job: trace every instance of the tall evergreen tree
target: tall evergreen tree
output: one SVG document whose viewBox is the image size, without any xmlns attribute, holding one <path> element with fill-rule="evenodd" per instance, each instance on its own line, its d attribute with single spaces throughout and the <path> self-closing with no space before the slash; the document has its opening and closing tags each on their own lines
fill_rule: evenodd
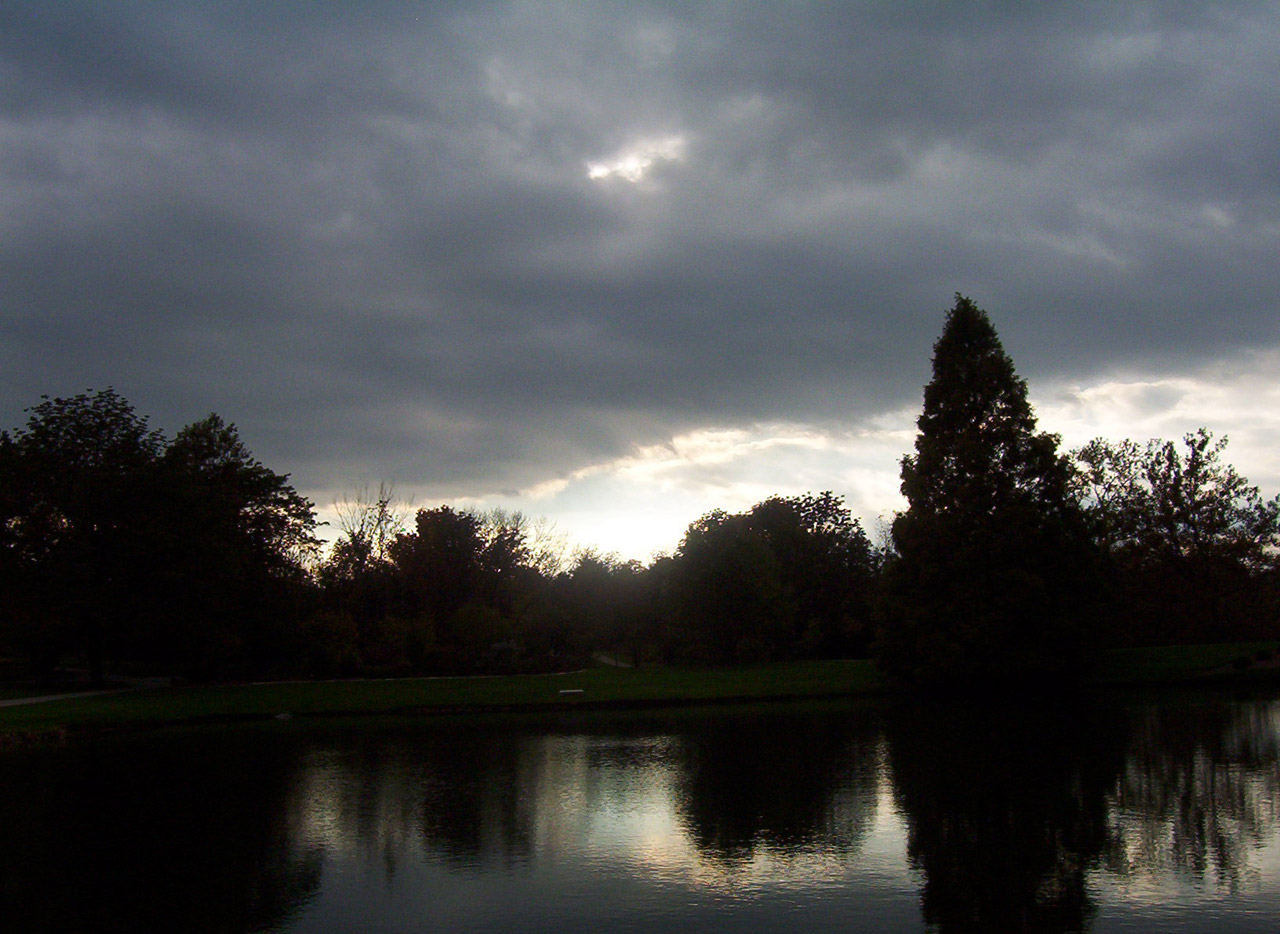
<svg viewBox="0 0 1280 934">
<path fill-rule="evenodd" d="M 1003 682 L 1081 671 L 1089 651 L 1094 559 L 1084 519 L 1069 490 L 1070 465 L 1057 451 L 1058 436 L 1038 432 L 1024 381 L 1018 377 L 986 313 L 959 294 L 934 349 L 932 381 L 926 386 L 914 454 L 902 460 L 902 489 L 910 507 L 893 524 L 895 555 L 886 570 L 887 599 L 878 653 L 884 671 L 897 682 L 931 685 Z"/>
</svg>

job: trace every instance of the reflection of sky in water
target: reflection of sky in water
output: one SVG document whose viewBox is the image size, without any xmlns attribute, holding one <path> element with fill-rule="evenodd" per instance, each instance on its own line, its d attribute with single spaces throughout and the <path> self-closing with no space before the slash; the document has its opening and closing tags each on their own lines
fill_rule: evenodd
<svg viewBox="0 0 1280 934">
<path fill-rule="evenodd" d="M 376 799 L 356 791 L 338 758 L 322 753 L 312 756 L 302 800 L 300 837 L 328 851 L 323 890 L 294 922 L 289 931 L 510 930 L 512 909 L 522 930 L 699 930 L 729 912 L 752 930 L 782 929 L 798 917 L 809 923 L 861 917 L 877 930 L 918 930 L 917 883 L 906 862 L 904 820 L 894 809 L 889 778 L 877 750 L 876 778 L 870 789 L 848 787 L 835 790 L 824 829 L 839 833 L 843 823 L 867 821 L 853 849 L 834 853 L 817 841 L 811 846 L 775 846 L 763 839 L 745 859 L 708 859 L 691 840 L 677 806 L 680 781 L 680 739 L 667 736 L 632 738 L 549 736 L 535 742 L 524 738 L 519 781 L 528 783 L 517 796 L 531 817 L 529 857 L 498 866 L 481 859 L 462 867 L 419 832 L 403 833 L 404 797 L 421 797 L 405 762 L 385 763 Z"/>
<path fill-rule="evenodd" d="M 881 704 L 767 706 L 655 714 L 568 715 L 558 719 L 488 718 L 292 724 L 105 737 L 0 760 L 0 933 L 29 934 L 116 930 L 213 932 L 648 931 L 707 934 L 725 931 L 976 931 L 1274 931 L 1280 912 L 1280 703 L 1181 693 L 1144 700 L 1010 710 Z"/>
<path fill-rule="evenodd" d="M 746 796 L 724 805 L 749 811 L 715 810 L 727 773 L 706 761 L 727 747 L 679 732 L 615 736 L 511 731 L 474 739 L 466 733 L 401 742 L 398 734 L 355 753 L 343 746 L 310 748 L 292 801 L 297 845 L 325 852 L 323 882 L 317 894 L 281 930 L 295 932 L 364 931 L 663 931 L 782 930 L 923 931 L 922 894 L 932 883 L 935 899 L 953 899 L 965 875 L 966 840 L 947 851 L 930 850 L 923 865 L 911 846 L 936 846 L 939 840 L 920 835 L 920 788 L 905 797 L 895 782 L 920 781 L 902 735 L 893 748 L 878 725 L 835 737 L 844 744 L 817 760 L 834 778 L 811 809 L 768 811 L 771 802 Z M 1104 842 L 1081 857 L 1077 872 L 1088 901 L 1078 918 L 1089 931 L 1271 931 L 1280 906 L 1280 779 L 1275 766 L 1280 707 L 1272 702 L 1187 731 L 1180 712 L 1136 718 L 1097 792 Z M 789 749 L 747 750 L 747 764 L 756 756 L 788 756 Z M 1071 885 L 1071 871 L 1044 877 L 1050 883 Z M 937 929 L 949 931 L 957 915 L 947 915 Z M 812 759 L 796 768 L 813 772 Z"/>
<path fill-rule="evenodd" d="M 1104 906 L 1093 931 L 1164 931 L 1269 932 L 1280 929 L 1280 772 L 1277 768 L 1277 746 L 1280 741 L 1280 704 L 1244 705 L 1219 736 L 1204 740 L 1176 761 L 1181 768 L 1170 768 L 1171 753 L 1158 749 L 1144 758 L 1131 757 L 1110 808 L 1115 837 L 1121 844 L 1104 871 L 1093 873 L 1094 896 Z M 1154 783 L 1150 775 L 1159 773 L 1165 780 Z"/>
<path fill-rule="evenodd" d="M 1221 845 L 1236 849 L 1234 862 L 1211 861 L 1199 871 L 1177 859 L 1179 829 L 1171 818 L 1152 821 L 1141 813 L 1120 813 L 1117 818 L 1117 828 L 1126 845 L 1123 856 L 1129 861 L 1118 871 L 1093 873 L 1094 895 L 1104 908 L 1093 931 L 1158 931 L 1271 932 L 1280 929 L 1280 833 L 1277 829 L 1276 783 L 1237 773 L 1230 788 L 1235 814 L 1213 815 Z M 1263 817 L 1255 827 L 1237 817 L 1241 810 Z"/>
</svg>

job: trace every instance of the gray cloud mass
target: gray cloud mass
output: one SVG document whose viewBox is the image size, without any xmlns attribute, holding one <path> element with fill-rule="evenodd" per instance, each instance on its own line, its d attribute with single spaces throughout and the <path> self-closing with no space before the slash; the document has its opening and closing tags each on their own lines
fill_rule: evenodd
<svg viewBox="0 0 1280 934">
<path fill-rule="evenodd" d="M 1280 157 L 1280 11 L 1274 3 L 451 3 L 0 3 L 0 412 L 10 428 L 39 396 L 113 385 L 170 431 L 214 409 L 239 425 L 256 454 L 313 490 L 380 476 L 454 495 L 527 486 L 700 427 L 776 421 L 849 427 L 917 403 L 943 312 L 958 289 L 989 310 L 1020 370 L 1032 383 L 1211 361 L 1280 343 Z"/>
</svg>

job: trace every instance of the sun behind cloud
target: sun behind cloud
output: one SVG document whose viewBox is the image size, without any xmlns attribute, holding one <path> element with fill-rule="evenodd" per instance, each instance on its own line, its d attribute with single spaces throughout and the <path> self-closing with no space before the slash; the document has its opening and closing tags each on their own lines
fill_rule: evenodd
<svg viewBox="0 0 1280 934">
<path fill-rule="evenodd" d="M 586 164 L 588 178 L 597 181 L 616 178 L 633 183 L 639 183 L 656 163 L 683 160 L 687 142 L 683 135 L 673 135 L 657 139 L 643 140 L 620 151 L 607 159 Z"/>
</svg>

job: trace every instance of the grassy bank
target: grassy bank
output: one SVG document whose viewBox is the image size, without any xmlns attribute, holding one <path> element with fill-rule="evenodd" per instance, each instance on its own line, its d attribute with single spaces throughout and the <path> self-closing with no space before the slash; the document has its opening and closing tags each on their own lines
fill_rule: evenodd
<svg viewBox="0 0 1280 934">
<path fill-rule="evenodd" d="M 67 699 L 31 705 L 0 708 L 0 734 L 61 729 L 98 729 L 138 725 L 157 725 L 213 719 L 264 718 L 283 715 L 298 716 L 490 710 L 724 702 L 730 700 L 801 698 L 873 693 L 883 687 L 877 671 L 870 661 L 825 661 L 711 670 L 671 668 L 620 669 L 603 667 L 556 675 L 464 678 L 434 678 L 331 682 L 304 682 L 171 688 Z"/>
<path fill-rule="evenodd" d="M 872 661 L 799 662 L 723 669 L 646 668 L 642 669 L 596 668 L 558 675 L 479 678 L 421 678 L 371 681 L 307 682 L 167 688 L 72 698 L 24 706 L 0 707 L 0 735 L 14 736 L 212 721 L 298 716 L 436 713 L 445 711 L 552 710 L 568 707 L 631 706 L 866 695 L 883 691 L 884 684 Z M 1119 650 L 1109 654 L 1102 669 L 1102 682 L 1117 685 L 1280 679 L 1273 655 L 1280 642 Z"/>
<path fill-rule="evenodd" d="M 1141 685 L 1211 681 L 1246 681 L 1280 679 L 1280 670 L 1276 666 L 1280 643 L 1273 642 L 1165 646 L 1121 649 L 1110 651 L 1104 660 L 1100 674 L 1104 683 Z"/>
</svg>

